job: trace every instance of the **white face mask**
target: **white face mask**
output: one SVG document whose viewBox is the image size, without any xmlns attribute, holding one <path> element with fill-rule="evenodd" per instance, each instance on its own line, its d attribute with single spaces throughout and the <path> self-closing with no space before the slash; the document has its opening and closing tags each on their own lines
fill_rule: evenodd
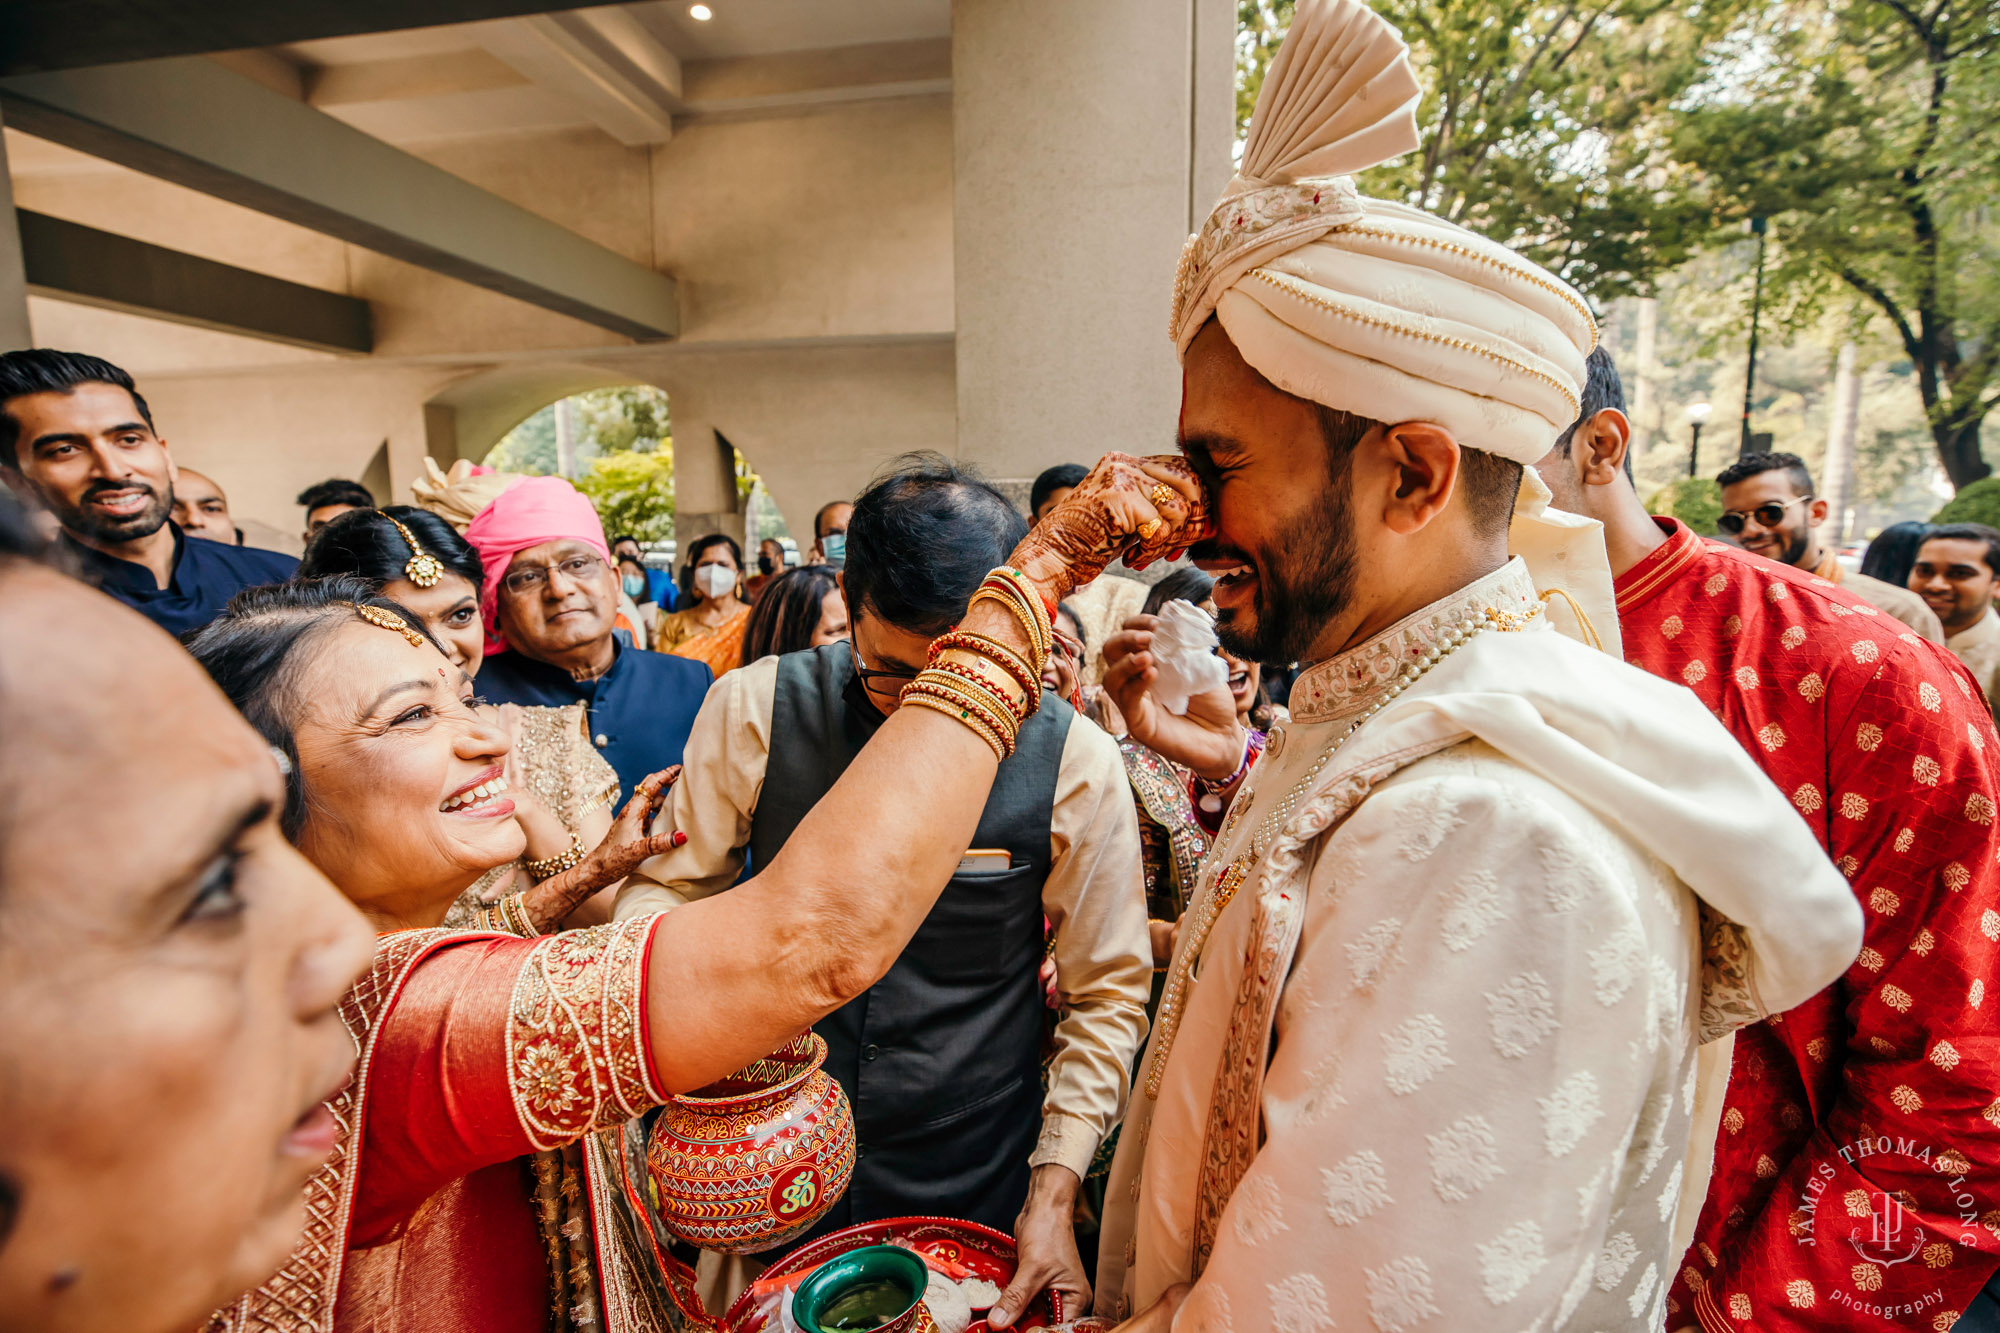
<svg viewBox="0 0 2000 1333">
<path fill-rule="evenodd" d="M 696 586 L 708 599 L 720 599 L 733 591 L 736 583 L 736 574 L 727 567 L 719 564 L 710 564 L 696 569 L 694 577 Z"/>
</svg>

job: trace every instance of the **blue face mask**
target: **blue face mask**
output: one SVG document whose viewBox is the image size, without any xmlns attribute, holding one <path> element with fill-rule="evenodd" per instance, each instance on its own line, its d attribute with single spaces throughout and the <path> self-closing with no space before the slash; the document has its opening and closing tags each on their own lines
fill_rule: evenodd
<svg viewBox="0 0 2000 1333">
<path fill-rule="evenodd" d="M 844 564 L 846 533 L 831 533 L 821 539 L 821 546 L 824 557 L 829 565 L 839 566 Z"/>
<path fill-rule="evenodd" d="M 625 594 L 636 601 L 641 600 L 647 589 L 647 582 L 643 575 L 629 574 L 623 576 L 621 582 Z"/>
</svg>

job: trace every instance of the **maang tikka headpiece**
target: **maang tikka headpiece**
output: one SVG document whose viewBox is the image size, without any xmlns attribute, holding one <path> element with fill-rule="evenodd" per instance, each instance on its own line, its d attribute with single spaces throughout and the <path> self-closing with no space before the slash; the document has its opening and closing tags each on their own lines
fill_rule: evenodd
<svg viewBox="0 0 2000 1333">
<path fill-rule="evenodd" d="M 429 642 L 420 632 L 413 628 L 398 614 L 380 606 L 356 603 L 355 608 L 362 618 L 375 626 L 399 633 L 414 647 L 424 647 Z"/>
<path fill-rule="evenodd" d="M 445 572 L 444 567 L 437 558 L 425 550 L 407 527 L 394 517 L 385 514 L 411 548 L 412 553 L 403 570 L 411 582 L 420 588 L 427 589 L 436 584 Z"/>
</svg>

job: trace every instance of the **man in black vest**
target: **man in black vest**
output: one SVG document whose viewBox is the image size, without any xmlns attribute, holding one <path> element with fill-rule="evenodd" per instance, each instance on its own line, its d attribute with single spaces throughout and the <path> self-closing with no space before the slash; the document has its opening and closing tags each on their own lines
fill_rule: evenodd
<svg viewBox="0 0 2000 1333">
<path fill-rule="evenodd" d="M 1089 1289 L 1071 1226 L 1077 1189 L 1103 1137 L 1124 1109 L 1130 1068 L 1143 1036 L 1151 966 L 1134 806 L 1114 742 L 1048 692 L 1000 772 L 963 865 L 889 975 L 816 1027 L 829 1046 L 828 1069 L 849 1094 L 860 1141 L 854 1183 L 810 1235 L 884 1217 L 938 1215 L 970 1219 L 1017 1235 L 1022 1269 L 994 1312 L 999 1327 L 1045 1287 L 1064 1292 L 1069 1310 L 1083 1310 Z M 759 662 L 726 675 L 709 692 L 684 753 L 685 772 L 664 818 L 689 835 L 685 845 L 644 865 L 619 898 L 620 917 L 670 907 L 729 888 L 746 864 L 765 864 L 899 702 L 899 691 L 923 666 L 930 640 L 963 617 L 973 591 L 1026 533 L 1024 521 L 997 491 L 936 455 L 906 457 L 856 501 L 848 529 L 842 582 L 854 639 Z M 1052 934 L 1056 984 L 1066 1008 L 1054 1031 L 1055 1052 L 1043 1080 L 1045 922 Z"/>
</svg>

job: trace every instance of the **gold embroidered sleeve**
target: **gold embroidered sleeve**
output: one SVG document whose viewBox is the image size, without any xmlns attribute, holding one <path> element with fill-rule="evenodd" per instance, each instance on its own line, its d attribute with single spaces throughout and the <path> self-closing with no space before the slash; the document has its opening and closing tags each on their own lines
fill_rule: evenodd
<svg viewBox="0 0 2000 1333">
<path fill-rule="evenodd" d="M 522 1128 L 536 1149 L 552 1148 L 632 1118 L 667 1099 L 655 1080 L 646 1039 L 644 994 L 646 958 L 657 916 L 553 935 L 540 942 L 516 977 L 507 1026 L 506 1045 L 509 1089 Z"/>
</svg>

